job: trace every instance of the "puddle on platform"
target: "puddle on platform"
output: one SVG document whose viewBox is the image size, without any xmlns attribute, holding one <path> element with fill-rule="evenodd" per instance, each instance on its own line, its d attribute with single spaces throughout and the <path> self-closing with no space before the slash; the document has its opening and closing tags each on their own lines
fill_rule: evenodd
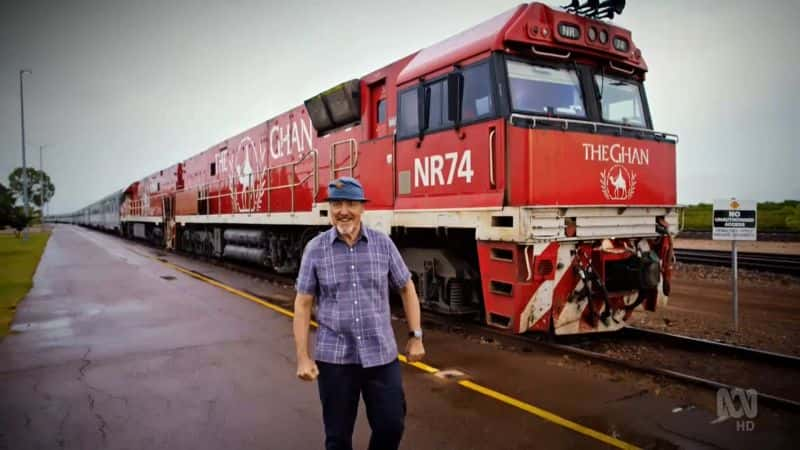
<svg viewBox="0 0 800 450">
<path fill-rule="evenodd" d="M 36 331 L 41 336 L 47 339 L 58 340 L 68 337 L 74 336 L 74 330 L 72 327 L 72 319 L 68 318 L 61 318 L 46 321 L 28 322 L 14 324 L 10 329 L 10 333 L 16 335 Z"/>
<path fill-rule="evenodd" d="M 12 324 L 11 331 L 21 332 L 35 330 L 48 330 L 62 328 L 70 326 L 73 320 L 69 318 L 60 318 L 46 321 L 21 323 L 13 325 Z"/>
<path fill-rule="evenodd" d="M 447 380 L 454 380 L 456 381 L 467 378 L 465 373 L 457 369 L 443 369 L 438 371 L 433 375 L 439 378 Z"/>
<path fill-rule="evenodd" d="M 662 437 L 645 434 L 629 427 L 612 421 L 609 417 L 588 416 L 576 417 L 576 422 L 601 432 L 618 439 L 639 445 L 644 448 L 653 449 L 666 450 L 681 449 L 681 446 Z"/>
</svg>

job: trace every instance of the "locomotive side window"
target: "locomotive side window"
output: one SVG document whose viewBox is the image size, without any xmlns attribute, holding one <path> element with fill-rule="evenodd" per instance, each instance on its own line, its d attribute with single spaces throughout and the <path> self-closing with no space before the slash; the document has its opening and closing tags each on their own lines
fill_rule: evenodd
<svg viewBox="0 0 800 450">
<path fill-rule="evenodd" d="M 399 97 L 399 105 L 398 136 L 409 136 L 418 133 L 419 129 L 418 120 L 417 97 L 417 88 L 415 87 L 401 93 Z"/>
<path fill-rule="evenodd" d="M 453 122 L 447 118 L 448 99 L 447 80 L 443 79 L 426 86 L 427 94 L 430 98 L 429 116 L 429 123 L 428 130 L 436 130 L 444 128 L 453 124 Z"/>
<path fill-rule="evenodd" d="M 584 118 L 586 117 L 582 91 L 578 76 L 574 69 L 548 67 L 517 61 L 507 60 L 507 67 L 512 108 L 516 111 L 538 114 Z"/>
<path fill-rule="evenodd" d="M 489 65 L 484 63 L 468 68 L 463 71 L 464 85 L 461 117 L 463 122 L 468 122 L 492 115 L 494 111 L 491 89 L 492 84 L 491 82 Z"/>
<path fill-rule="evenodd" d="M 386 99 L 381 99 L 378 104 L 377 111 L 377 123 L 381 124 L 386 122 L 387 110 L 387 108 Z"/>
<path fill-rule="evenodd" d="M 428 108 L 425 112 L 427 121 L 424 132 L 435 132 L 451 128 L 455 125 L 450 103 L 450 96 L 460 91 L 460 124 L 471 123 L 495 116 L 496 110 L 493 87 L 492 67 L 486 60 L 463 69 L 438 78 L 419 86 L 410 88 L 399 94 L 397 135 L 399 139 L 415 136 L 420 132 L 419 117 L 419 109 L 422 105 L 427 103 Z M 449 89 L 450 80 L 455 73 L 460 77 L 461 88 Z M 424 97 L 420 97 L 420 92 L 424 93 Z"/>
<path fill-rule="evenodd" d="M 602 117 L 604 121 L 620 123 L 625 125 L 636 126 L 646 126 L 644 111 L 639 85 L 633 82 L 610 77 L 602 75 L 595 75 L 595 84 L 601 101 Z"/>
</svg>

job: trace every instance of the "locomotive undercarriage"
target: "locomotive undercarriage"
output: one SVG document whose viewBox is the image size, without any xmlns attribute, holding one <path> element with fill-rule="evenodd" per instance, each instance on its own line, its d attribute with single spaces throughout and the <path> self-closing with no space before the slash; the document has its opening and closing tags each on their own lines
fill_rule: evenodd
<svg viewBox="0 0 800 450">
<path fill-rule="evenodd" d="M 266 268 L 280 274 L 292 274 L 297 272 L 304 247 L 321 229 L 314 227 L 301 228 L 289 226 L 278 226 L 267 229 L 263 227 L 232 226 L 208 224 L 188 224 L 179 229 L 178 245 L 181 250 L 198 255 L 247 263 Z"/>
<path fill-rule="evenodd" d="M 623 327 L 637 306 L 652 310 L 667 299 L 672 259 L 671 236 L 676 230 L 665 221 L 675 222 L 674 210 L 662 208 L 596 208 L 554 209 L 507 208 L 487 214 L 475 213 L 477 228 L 395 226 L 388 229 L 410 271 L 423 308 L 450 315 L 478 315 L 488 324 L 517 333 L 532 331 L 565 334 L 612 331 Z M 176 226 L 166 234 L 162 223 L 126 223 L 125 236 L 149 240 L 158 245 L 208 257 L 246 263 L 282 274 L 297 273 L 305 244 L 328 225 L 290 225 L 191 223 Z M 626 222 L 615 228 L 621 237 L 609 237 L 609 225 L 615 222 Z M 458 222 L 471 222 L 460 216 Z M 166 244 L 172 238 L 174 248 Z"/>
<path fill-rule="evenodd" d="M 121 225 L 121 235 L 126 238 L 143 240 L 155 245 L 162 246 L 164 241 L 163 232 L 163 228 L 160 223 L 142 222 L 123 222 Z"/>
<path fill-rule="evenodd" d="M 398 227 L 393 230 L 393 236 L 410 271 L 423 308 L 447 314 L 472 315 L 481 313 L 481 290 L 475 245 L 475 231 L 464 229 L 415 229 Z M 188 224 L 176 228 L 176 245 L 178 250 L 205 257 L 223 259 L 262 267 L 280 274 L 293 274 L 297 272 L 305 245 L 319 232 L 326 228 L 318 227 L 273 226 L 268 228 L 255 226 L 202 224 Z M 155 245 L 165 246 L 163 224 L 143 223 L 127 223 L 124 229 L 126 237 L 145 240 Z"/>
<path fill-rule="evenodd" d="M 410 271 L 423 308 L 447 314 L 462 315 L 472 315 L 480 313 L 482 308 L 480 277 L 475 244 L 475 230 L 449 228 L 425 229 L 394 227 L 392 235 Z M 213 224 L 188 224 L 176 227 L 176 249 L 203 257 L 218 258 L 262 267 L 280 274 L 293 274 L 297 272 L 305 245 L 320 231 L 324 231 L 325 227 L 221 225 Z M 126 223 L 125 237 L 145 240 L 159 246 L 165 246 L 165 232 L 162 224 L 142 223 Z"/>
<path fill-rule="evenodd" d="M 411 273 L 419 299 L 423 308 L 450 315 L 477 315 L 482 309 L 480 275 L 475 244 L 475 230 L 451 228 L 423 229 L 397 227 L 393 229 L 392 236 Z"/>
</svg>

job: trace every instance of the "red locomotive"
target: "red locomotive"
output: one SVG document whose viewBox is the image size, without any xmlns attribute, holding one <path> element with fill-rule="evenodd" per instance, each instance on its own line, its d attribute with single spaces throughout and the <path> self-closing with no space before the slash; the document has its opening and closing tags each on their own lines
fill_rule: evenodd
<svg viewBox="0 0 800 450">
<path fill-rule="evenodd" d="M 412 272 L 423 306 L 450 314 L 468 314 L 480 311 L 488 324 L 520 333 L 532 330 L 569 334 L 621 329 L 637 305 L 652 310 L 668 296 L 672 253 L 670 233 L 676 232 L 676 136 L 654 131 L 643 84 L 647 67 L 629 32 L 598 18 L 614 16 L 624 1 L 580 2 L 575 1 L 563 12 L 535 3 L 516 7 L 470 29 L 361 77 L 328 89 L 303 104 L 125 188 L 120 199 L 120 229 L 124 235 L 153 240 L 170 248 L 258 264 L 280 273 L 296 272 L 305 242 L 330 224 L 324 188 L 332 178 L 347 175 L 360 179 L 371 201 L 364 217 L 366 224 L 392 235 Z"/>
</svg>

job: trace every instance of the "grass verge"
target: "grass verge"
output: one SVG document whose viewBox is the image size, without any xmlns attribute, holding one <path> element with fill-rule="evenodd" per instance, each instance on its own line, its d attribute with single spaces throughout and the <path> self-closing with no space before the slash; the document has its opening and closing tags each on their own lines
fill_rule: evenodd
<svg viewBox="0 0 800 450">
<path fill-rule="evenodd" d="M 779 232 L 800 232 L 800 201 L 794 200 L 787 200 L 782 202 L 760 202 L 757 206 L 757 225 L 759 233 L 772 231 Z M 683 229 L 699 231 L 711 231 L 712 225 L 712 204 L 701 203 L 696 205 L 689 205 L 683 210 L 682 221 Z"/>
<path fill-rule="evenodd" d="M 47 232 L 30 234 L 29 240 L 24 241 L 9 234 L 0 234 L 0 339 L 7 335 L 16 310 L 17 305 L 25 296 L 33 285 L 32 279 L 50 234 Z"/>
</svg>

